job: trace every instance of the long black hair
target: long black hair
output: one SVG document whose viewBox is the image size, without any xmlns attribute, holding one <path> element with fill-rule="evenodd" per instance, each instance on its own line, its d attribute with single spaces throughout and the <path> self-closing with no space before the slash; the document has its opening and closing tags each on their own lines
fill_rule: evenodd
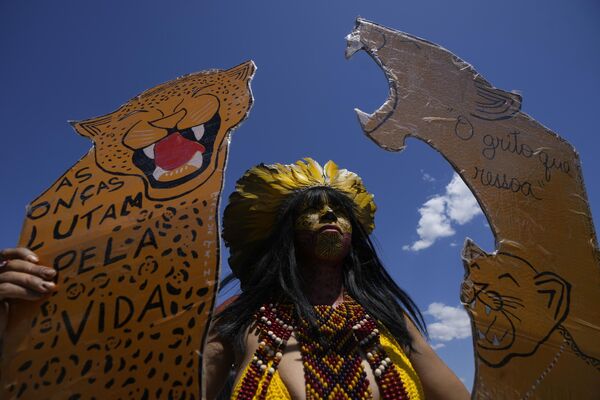
<svg viewBox="0 0 600 400">
<path fill-rule="evenodd" d="M 264 303 L 286 302 L 292 303 L 298 316 L 314 327 L 316 323 L 315 313 L 303 290 L 303 279 L 296 257 L 294 242 L 294 222 L 300 210 L 306 207 L 319 207 L 326 203 L 339 208 L 349 217 L 352 225 L 352 244 L 350 252 L 344 261 L 343 276 L 344 290 L 364 308 L 366 312 L 385 326 L 403 348 L 412 349 L 412 339 L 407 329 L 404 317 L 405 312 L 410 316 L 422 333 L 426 334 L 426 327 L 422 315 L 413 301 L 393 280 L 385 269 L 376 252 L 369 236 L 358 219 L 354 202 L 342 192 L 329 187 L 314 187 L 300 191 L 286 200 L 280 210 L 277 223 L 269 237 L 258 252 L 259 255 L 235 275 L 231 274 L 222 281 L 221 290 L 235 279 L 239 279 L 241 294 L 216 316 L 214 327 L 218 335 L 236 347 L 239 355 L 244 347 L 248 328 L 254 321 L 254 315 Z"/>
</svg>

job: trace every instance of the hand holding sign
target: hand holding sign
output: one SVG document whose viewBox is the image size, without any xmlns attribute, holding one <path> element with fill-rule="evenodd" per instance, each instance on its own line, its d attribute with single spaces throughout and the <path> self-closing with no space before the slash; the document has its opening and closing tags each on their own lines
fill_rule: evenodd
<svg viewBox="0 0 600 400">
<path fill-rule="evenodd" d="M 52 280 L 56 276 L 56 271 L 50 268 L 38 265 L 39 259 L 33 252 L 25 248 L 10 248 L 0 251 L 0 300 L 17 299 L 34 300 L 38 300 L 45 295 L 49 294 L 55 290 L 56 286 Z"/>
</svg>

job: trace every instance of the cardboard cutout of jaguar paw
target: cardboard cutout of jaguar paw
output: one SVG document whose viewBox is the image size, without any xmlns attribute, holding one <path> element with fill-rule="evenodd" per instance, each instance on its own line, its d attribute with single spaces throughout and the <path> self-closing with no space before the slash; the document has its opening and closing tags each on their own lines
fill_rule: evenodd
<svg viewBox="0 0 600 400">
<path fill-rule="evenodd" d="M 29 205 L 19 244 L 30 248 L 38 254 L 43 265 L 53 266 L 57 271 L 58 293 L 37 303 L 15 301 L 11 306 L 8 329 L 2 349 L 1 399 L 72 398 L 201 399 L 201 357 L 204 338 L 215 299 L 219 272 L 219 239 L 218 206 L 231 131 L 246 118 L 252 103 L 250 84 L 256 66 L 250 61 L 228 70 L 215 70 L 191 74 L 155 87 L 134 98 L 114 112 L 101 117 L 74 123 L 77 132 L 93 140 L 94 148 Z"/>
<path fill-rule="evenodd" d="M 494 253 L 487 254 L 470 241 L 466 241 L 463 253 L 465 273 L 461 297 L 471 318 L 476 369 L 473 397 L 494 399 L 507 398 L 596 398 L 600 392 L 600 309 L 597 305 L 600 286 L 600 260 L 596 238 L 577 154 L 570 144 L 520 110 L 521 96 L 495 88 L 468 64 L 436 44 L 360 19 L 347 39 L 347 57 L 363 49 L 381 66 L 389 82 L 390 96 L 380 109 L 370 115 L 357 109 L 359 121 L 366 135 L 382 148 L 393 151 L 403 150 L 407 135 L 422 140 L 442 154 L 470 188 L 487 217 L 498 247 Z"/>
</svg>

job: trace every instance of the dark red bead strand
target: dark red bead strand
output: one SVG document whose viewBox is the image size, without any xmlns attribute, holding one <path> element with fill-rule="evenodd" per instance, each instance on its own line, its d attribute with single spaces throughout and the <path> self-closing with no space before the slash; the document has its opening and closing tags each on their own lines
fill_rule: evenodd
<svg viewBox="0 0 600 400">
<path fill-rule="evenodd" d="M 380 332 L 375 321 L 369 315 L 365 314 L 363 320 L 353 327 L 356 336 L 366 352 L 368 361 L 373 371 L 378 386 L 380 390 L 380 395 L 382 399 L 395 399 L 400 400 L 409 399 L 399 372 L 380 344 Z"/>
<path fill-rule="evenodd" d="M 259 330 L 259 345 L 253 356 L 251 363 L 245 375 L 237 398 L 241 400 L 251 400 L 257 397 L 260 399 L 265 399 L 271 379 L 274 374 L 283 355 L 284 348 L 293 330 L 289 313 L 285 311 L 281 313 L 285 321 L 278 316 L 278 310 L 271 304 L 267 306 L 262 306 L 256 316 L 257 326 Z M 257 387 L 265 374 L 267 374 L 260 389 Z"/>
</svg>

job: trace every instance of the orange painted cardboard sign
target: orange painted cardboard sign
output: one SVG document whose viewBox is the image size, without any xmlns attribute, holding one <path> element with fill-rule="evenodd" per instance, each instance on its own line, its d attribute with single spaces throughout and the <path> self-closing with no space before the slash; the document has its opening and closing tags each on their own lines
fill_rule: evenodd
<svg viewBox="0 0 600 400">
<path fill-rule="evenodd" d="M 359 19 L 354 30 L 348 37 L 347 56 L 364 49 L 381 67 L 389 80 L 390 96 L 380 109 L 370 115 L 357 109 L 360 124 L 367 136 L 385 150 L 398 151 L 404 149 L 406 137 L 414 137 L 425 142 L 442 154 L 470 188 L 488 219 L 496 240 L 497 251 L 488 255 L 468 239 L 463 250 L 465 273 L 461 294 L 462 301 L 471 318 L 476 370 L 473 397 L 494 399 L 509 398 L 596 398 L 600 393 L 600 310 L 598 306 L 600 283 L 599 252 L 577 153 L 569 143 L 521 111 L 521 96 L 497 89 L 474 70 L 472 66 L 436 44 Z"/>
<path fill-rule="evenodd" d="M 80 398 L 201 399 L 201 353 L 210 315 L 214 304 L 219 274 L 219 238 L 218 207 L 231 131 L 245 119 L 252 103 L 250 83 L 256 67 L 249 61 L 229 70 L 215 70 L 191 74 L 155 87 L 130 100 L 113 113 L 72 124 L 78 133 L 91 139 L 95 146 L 40 196 L 29 205 L 19 244 L 31 248 L 40 256 L 41 263 L 57 269 L 58 292 L 39 302 L 15 302 L 11 304 L 8 329 L 3 342 L 0 397 L 4 399 Z"/>
</svg>

